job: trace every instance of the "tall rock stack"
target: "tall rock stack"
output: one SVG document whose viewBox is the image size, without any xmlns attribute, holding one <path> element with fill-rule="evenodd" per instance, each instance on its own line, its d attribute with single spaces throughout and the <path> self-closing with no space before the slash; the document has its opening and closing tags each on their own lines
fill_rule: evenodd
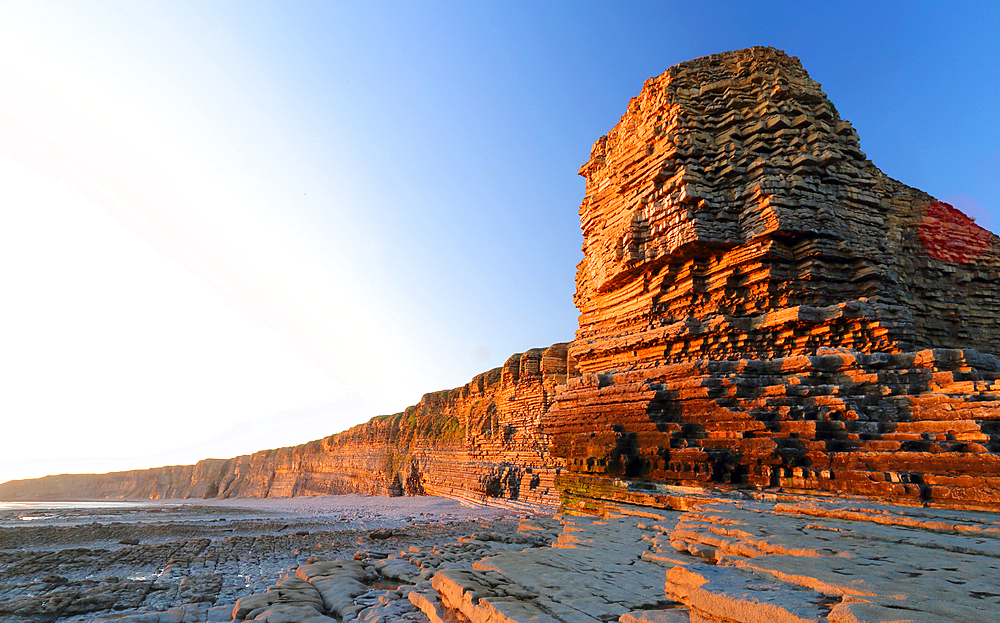
<svg viewBox="0 0 1000 623">
<path fill-rule="evenodd" d="M 566 459 L 571 473 L 561 480 L 567 495 L 597 495 L 611 476 L 673 482 L 818 490 L 971 505 L 1000 503 L 1000 364 L 993 355 L 1000 351 L 1000 240 L 955 209 L 882 174 L 859 148 L 859 136 L 795 59 L 771 48 L 753 48 L 684 62 L 646 83 L 616 127 L 598 141 L 580 173 L 587 178 L 586 196 L 580 209 L 585 257 L 578 266 L 576 298 L 581 324 L 570 350 L 583 376 L 568 382 L 546 419 L 554 456 Z"/>
</svg>

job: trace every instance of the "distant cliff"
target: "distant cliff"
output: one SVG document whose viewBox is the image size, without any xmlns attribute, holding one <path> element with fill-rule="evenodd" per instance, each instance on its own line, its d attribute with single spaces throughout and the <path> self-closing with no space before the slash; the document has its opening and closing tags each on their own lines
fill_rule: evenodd
<svg viewBox="0 0 1000 623">
<path fill-rule="evenodd" d="M 377 417 L 341 433 L 297 446 L 268 450 L 229 459 L 205 459 L 196 464 L 101 474 L 59 475 L 0 484 L 0 499 L 17 500 L 130 498 L 135 499 L 265 497 L 352 493 L 399 495 L 431 494 L 482 502 L 492 499 L 514 506 L 521 502 L 557 504 L 559 499 L 553 483 L 562 463 L 548 455 L 548 440 L 541 432 L 541 419 L 553 401 L 555 387 L 567 381 L 567 343 L 512 355 L 502 367 L 485 372 L 460 388 L 426 394 L 419 403 L 398 414 Z"/>
</svg>

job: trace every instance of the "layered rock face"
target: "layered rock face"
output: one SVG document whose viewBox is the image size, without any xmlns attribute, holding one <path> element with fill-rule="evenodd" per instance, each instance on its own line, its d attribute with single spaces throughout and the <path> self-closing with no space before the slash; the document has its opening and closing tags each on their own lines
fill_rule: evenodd
<svg viewBox="0 0 1000 623">
<path fill-rule="evenodd" d="M 1000 246 L 1000 239 L 950 206 L 884 175 L 860 152 L 858 135 L 796 60 L 772 48 L 753 48 L 684 62 L 646 83 L 616 127 L 597 143 L 583 168 L 587 194 L 580 209 L 585 257 L 578 267 L 576 297 L 581 323 L 574 343 L 527 351 L 455 390 L 428 394 L 417 406 L 305 445 L 187 466 L 96 476 L 62 476 L 0 486 L 0 499 L 79 497 L 266 497 L 345 492 L 435 494 L 480 501 L 555 503 L 605 500 L 660 505 L 655 493 L 667 483 L 730 486 L 862 495 L 941 505 L 989 507 L 1000 503 Z"/>
<path fill-rule="evenodd" d="M 579 330 L 570 350 L 584 376 L 568 383 L 546 420 L 556 456 L 567 459 L 573 475 L 562 480 L 567 490 L 600 489 L 601 477 L 622 476 L 691 483 L 772 486 L 978 505 L 1000 502 L 1000 364 L 994 356 L 1000 343 L 1000 239 L 949 206 L 885 176 L 860 152 L 858 135 L 796 60 L 772 48 L 753 48 L 684 62 L 647 82 L 617 126 L 595 144 L 590 160 L 581 168 L 587 194 L 580 209 L 585 257 L 578 267 L 576 301 L 581 313 Z"/>
<path fill-rule="evenodd" d="M 957 211 L 884 175 L 860 152 L 858 135 L 796 60 L 770 48 L 755 48 L 686 62 L 647 82 L 617 126 L 595 144 L 590 160 L 582 167 L 587 195 L 580 209 L 585 257 L 578 267 L 576 301 L 582 317 L 572 351 L 583 372 L 630 369 L 703 359 L 769 358 L 814 353 L 819 347 L 840 347 L 865 352 L 896 352 L 936 348 L 970 348 L 992 353 L 998 349 L 1000 250 L 997 238 Z"/>
<path fill-rule="evenodd" d="M 480 502 L 516 505 L 523 503 L 558 504 L 558 495 L 553 482 L 562 463 L 548 455 L 548 439 L 540 430 L 542 417 L 552 403 L 557 385 L 566 383 L 568 370 L 574 372 L 572 361 L 567 362 L 567 344 L 557 344 L 545 349 L 534 349 L 511 356 L 503 366 L 479 375 L 463 387 L 425 395 L 419 404 L 395 415 L 381 416 L 336 435 L 299 446 L 263 451 L 226 460 L 207 459 L 195 464 L 95 475 L 64 475 L 0 484 L 0 499 L 286 497 L 300 495 L 351 493 L 400 495 L 426 493 Z"/>
</svg>

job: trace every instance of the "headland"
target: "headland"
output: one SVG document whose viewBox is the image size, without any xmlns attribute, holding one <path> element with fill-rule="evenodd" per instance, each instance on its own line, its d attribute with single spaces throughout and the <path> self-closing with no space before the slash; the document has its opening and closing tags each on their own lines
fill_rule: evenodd
<svg viewBox="0 0 1000 623">
<path fill-rule="evenodd" d="M 580 210 L 584 256 L 577 269 L 575 300 L 581 319 L 574 341 L 521 352 L 460 388 L 425 395 L 418 405 L 303 445 L 189 465 L 97 475 L 66 475 L 0 484 L 0 499 L 275 498 L 353 493 L 399 496 L 433 495 L 504 508 L 525 516 L 517 530 L 483 532 L 445 547 L 415 545 L 382 560 L 380 551 L 357 550 L 357 560 L 309 558 L 263 593 L 241 598 L 231 613 L 235 620 L 380 620 L 592 622 L 917 621 L 989 620 L 1000 601 L 999 556 L 1000 452 L 1000 238 L 947 204 L 885 175 L 861 152 L 859 136 L 796 59 L 772 48 L 748 48 L 684 62 L 647 81 L 617 125 L 597 141 L 580 171 L 588 183 Z M 401 583 L 369 604 L 380 577 Z M 556 520 L 527 518 L 558 511 Z"/>
</svg>

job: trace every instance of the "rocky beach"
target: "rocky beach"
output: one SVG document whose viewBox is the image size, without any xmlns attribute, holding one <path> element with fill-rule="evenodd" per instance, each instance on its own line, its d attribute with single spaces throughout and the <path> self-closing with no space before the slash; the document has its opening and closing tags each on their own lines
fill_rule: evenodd
<svg viewBox="0 0 1000 623">
<path fill-rule="evenodd" d="M 396 547 L 454 542 L 458 537 L 482 530 L 513 532 L 518 522 L 509 510 L 463 505 L 455 501 L 430 497 L 391 498 L 347 495 L 284 499 L 182 500 L 115 502 L 0 503 L 0 620 L 30 621 L 63 620 L 95 621 L 119 612 L 145 613 L 145 620 L 231 620 L 233 605 L 240 597 L 263 591 L 291 569 L 314 557 L 351 559 L 360 548 L 389 555 Z M 155 612 L 170 611 L 159 619 Z"/>
<path fill-rule="evenodd" d="M 946 511 L 867 502 L 668 488 L 660 493 L 672 510 L 605 501 L 598 507 L 565 509 L 554 516 L 464 505 L 446 499 L 342 496 L 209 503 L 185 501 L 10 509 L 3 511 L 0 546 L 0 619 L 13 622 L 60 621 L 139 623 L 191 623 L 254 620 L 275 623 L 353 621 L 368 623 L 407 622 L 684 623 L 690 621 L 787 622 L 990 621 L 1000 601 L 1000 517 L 994 513 Z"/>
</svg>

